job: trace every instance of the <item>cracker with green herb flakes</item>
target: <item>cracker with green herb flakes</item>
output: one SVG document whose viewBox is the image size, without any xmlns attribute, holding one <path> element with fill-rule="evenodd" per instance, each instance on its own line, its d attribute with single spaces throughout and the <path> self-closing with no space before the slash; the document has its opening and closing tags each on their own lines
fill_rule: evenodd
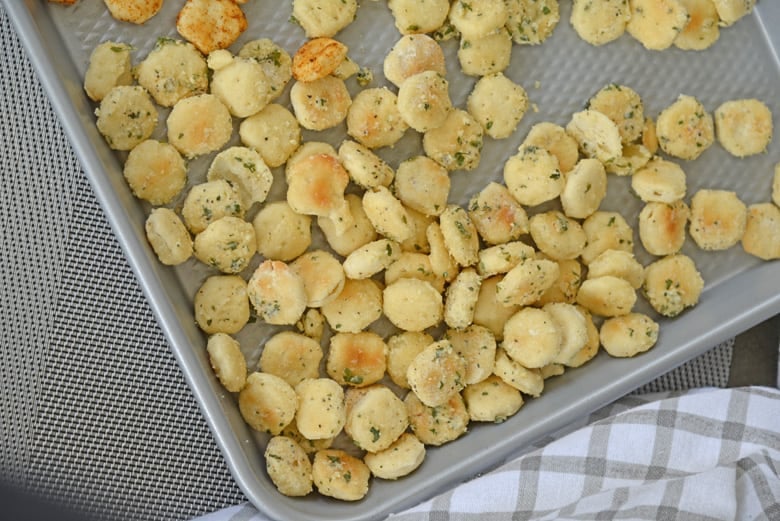
<svg viewBox="0 0 780 521">
<path fill-rule="evenodd" d="M 241 198 L 243 206 L 248 209 L 254 204 L 264 202 L 271 188 L 273 181 L 273 175 L 260 154 L 254 150 L 246 147 L 236 146 L 224 150 L 215 156 L 210 165 L 207 174 L 207 181 L 213 181 L 219 179 L 225 179 L 233 185 Z"/>
<path fill-rule="evenodd" d="M 524 400 L 520 391 L 514 387 L 506 383 L 499 377 L 494 374 L 482 381 L 468 386 L 463 390 L 463 395 L 469 415 L 470 421 L 501 423 L 518 412 L 524 404 Z"/>
<path fill-rule="evenodd" d="M 629 4 L 630 8 L 630 17 L 626 26 L 626 31 L 643 45 L 647 49 L 659 51 L 669 48 L 688 22 L 688 13 L 683 3 L 679 0 L 631 0 Z"/>
<path fill-rule="evenodd" d="M 749 254 L 764 260 L 771 260 L 780 258 L 780 209 L 771 203 L 761 203 L 748 206 L 747 217 L 744 234 L 741 239 L 741 243 L 745 252 Z"/>
<path fill-rule="evenodd" d="M 468 205 L 468 213 L 480 236 L 487 244 L 492 245 L 515 241 L 528 232 L 528 217 L 525 210 L 504 185 L 494 182 L 490 182 L 480 191 L 472 196 Z"/>
<path fill-rule="evenodd" d="M 373 475 L 382 479 L 393 480 L 406 476 L 418 468 L 424 460 L 426 452 L 425 447 L 414 434 L 406 432 L 402 434 L 393 444 L 381 451 L 369 453 L 364 456 L 364 461 L 371 471 Z"/>
<path fill-rule="evenodd" d="M 480 249 L 479 254 L 479 260 L 477 267 L 480 275 L 484 278 L 490 277 L 494 275 L 506 273 L 526 259 L 534 257 L 536 253 L 533 247 L 521 241 L 513 241 L 486 248 Z"/>
<path fill-rule="evenodd" d="M 484 132 L 481 125 L 467 112 L 457 108 L 450 111 L 443 124 L 439 127 L 425 132 L 423 139 L 423 148 L 427 156 L 436 161 L 449 171 L 460 170 L 473 170 L 479 165 L 483 143 L 483 136 Z"/>
<path fill-rule="evenodd" d="M 685 50 L 703 50 L 709 48 L 719 39 L 720 33 L 719 25 L 720 19 L 717 9 L 713 0 L 679 0 L 688 13 L 689 18 L 687 23 L 675 39 L 673 43 L 675 47 Z"/>
<path fill-rule="evenodd" d="M 531 307 L 525 307 L 513 315 L 506 323 L 504 327 L 504 339 L 501 345 L 508 356 L 513 360 L 528 368 L 540 368 L 553 362 L 562 350 L 562 334 L 561 327 L 547 310 Z"/>
<path fill-rule="evenodd" d="M 222 179 L 197 184 L 192 187 L 185 198 L 181 211 L 184 223 L 192 234 L 197 234 L 203 231 L 212 222 L 223 217 L 228 216 L 243 218 L 245 214 L 245 209 L 239 195 L 230 183 Z"/>
<path fill-rule="evenodd" d="M 658 339 L 659 325 L 648 316 L 641 313 L 630 313 L 626 315 L 605 320 L 600 329 L 600 341 L 607 353 L 614 357 L 632 357 L 648 350 L 654 346 Z"/>
<path fill-rule="evenodd" d="M 640 241 L 647 252 L 653 255 L 662 256 L 677 253 L 682 247 L 686 239 L 686 229 L 691 213 L 687 204 L 682 199 L 671 203 L 649 202 L 641 209 L 638 222 L 638 230 Z"/>
<path fill-rule="evenodd" d="M 371 453 L 382 451 L 394 443 L 406 430 L 409 425 L 407 410 L 402 400 L 395 395 L 392 390 L 382 384 L 368 389 L 350 408 L 343 428 L 357 446 Z"/>
<path fill-rule="evenodd" d="M 353 21 L 357 12 L 358 5 L 356 0 L 293 0 L 293 5 L 291 21 L 301 26 L 308 38 L 325 37 L 333 37 Z"/>
<path fill-rule="evenodd" d="M 445 245 L 450 254 L 457 264 L 463 267 L 476 265 L 478 263 L 479 237 L 475 226 L 465 209 L 457 205 L 452 204 L 447 206 L 439 217 L 439 222 Z"/>
<path fill-rule="evenodd" d="M 555 261 L 559 267 L 559 275 L 554 284 L 543 293 L 540 298 L 536 301 L 536 305 L 541 306 L 545 305 L 549 303 L 560 302 L 571 304 L 575 303 L 577 293 L 583 279 L 583 268 L 578 259 L 564 259 Z"/>
<path fill-rule="evenodd" d="M 272 260 L 265 260 L 254 271 L 247 284 L 247 295 L 258 317 L 268 324 L 279 325 L 293 325 L 299 320 L 306 308 L 307 300 L 303 279 L 284 262 Z"/>
<path fill-rule="evenodd" d="M 333 438 L 339 434 L 347 421 L 347 417 L 344 399 L 344 390 L 337 382 L 329 378 L 307 378 L 298 383 L 295 387 L 295 391 L 298 397 L 298 407 L 295 420 L 299 432 L 308 439 L 313 440 Z"/>
<path fill-rule="evenodd" d="M 297 81 L 310 82 L 320 79 L 332 74 L 346 58 L 348 50 L 347 46 L 340 42 L 331 38 L 319 37 L 307 41 L 297 50 L 292 59 L 292 75 Z"/>
<path fill-rule="evenodd" d="M 336 449 L 319 450 L 315 454 L 312 466 L 313 481 L 319 493 L 326 496 L 345 501 L 356 501 L 361 499 L 367 494 L 371 475 L 370 470 L 362 460 L 353 456 L 342 450 Z"/>
<path fill-rule="evenodd" d="M 701 189 L 691 198 L 689 233 L 698 246 L 705 250 L 725 250 L 737 244 L 741 239 L 745 230 L 747 215 L 747 208 L 734 191 Z"/>
<path fill-rule="evenodd" d="M 334 299 L 323 306 L 321 310 L 332 330 L 336 332 L 342 332 L 359 333 L 381 317 L 383 308 L 382 298 L 382 290 L 378 282 L 372 279 L 365 279 L 357 280 L 347 279 L 341 293 Z"/>
<path fill-rule="evenodd" d="M 224 333 L 217 333 L 208 337 L 207 346 L 207 351 L 209 358 L 210 364 L 220 382 L 227 391 L 232 392 L 237 392 L 241 391 L 246 383 L 247 373 L 246 361 L 238 341 L 232 337 Z"/>
<path fill-rule="evenodd" d="M 631 16 L 628 0 L 574 0 L 570 18 L 570 22 L 580 38 L 592 45 L 599 46 L 616 40 L 625 33 L 627 24 Z"/>
<path fill-rule="evenodd" d="M 389 164 L 365 146 L 352 140 L 344 140 L 338 150 L 338 156 L 352 181 L 363 188 L 369 189 L 378 186 L 390 186 L 395 176 L 393 169 Z"/>
<path fill-rule="evenodd" d="M 397 104 L 398 110 L 407 125 L 419 132 L 423 132 L 440 127 L 444 122 L 452 108 L 452 104 L 449 94 L 449 84 L 445 77 L 434 71 L 424 71 L 406 78 L 399 87 Z"/>
<path fill-rule="evenodd" d="M 766 104 L 756 99 L 737 99 L 724 102 L 714 111 L 715 121 L 715 128 L 718 141 L 730 154 L 740 158 L 763 153 L 772 139 L 773 131 L 772 113 Z"/>
<path fill-rule="evenodd" d="M 409 219 L 410 227 L 412 230 L 410 237 L 400 243 L 403 251 L 407 252 L 422 253 L 426 254 L 430 253 L 430 246 L 427 237 L 427 228 L 435 220 L 435 216 L 426 215 L 411 208 L 405 206 Z"/>
<path fill-rule="evenodd" d="M 147 139 L 132 149 L 126 158 L 123 170 L 124 177 L 128 185 L 135 196 L 154 205 L 168 204 L 181 192 L 187 182 L 187 170 L 185 161 L 174 147 L 167 143 L 160 142 L 152 139 Z"/>
<path fill-rule="evenodd" d="M 520 204 L 528 206 L 536 206 L 559 197 L 564 185 L 564 179 L 559 167 L 557 158 L 545 149 L 534 145 L 522 145 L 517 154 L 510 157 L 504 165 L 503 172 L 504 181 L 510 193 Z"/>
<path fill-rule="evenodd" d="M 626 251 L 609 249 L 605 251 L 595 258 L 588 266 L 588 278 L 595 278 L 607 275 L 615 276 L 623 279 L 627 281 L 637 290 L 641 287 L 644 280 L 644 268 L 636 259 L 633 253 Z"/>
<path fill-rule="evenodd" d="M 452 396 L 460 392 L 465 386 L 465 380 L 466 362 L 464 357 L 455 351 L 451 343 L 445 339 L 433 343 L 416 356 L 407 370 L 407 378 L 411 388 L 420 401 L 429 407 L 436 407 L 447 403 Z"/>
<path fill-rule="evenodd" d="M 133 81 L 131 58 L 132 47 L 128 44 L 109 41 L 105 41 L 94 48 L 90 56 L 89 63 L 84 79 L 84 90 L 93 101 L 101 101 L 112 88 L 119 85 L 131 85 Z"/>
<path fill-rule="evenodd" d="M 559 6 L 558 0 L 504 0 L 508 13 L 506 27 L 510 32 L 515 43 L 522 45 L 538 45 L 542 43 L 552 34 L 560 19 Z"/>
<path fill-rule="evenodd" d="M 408 413 L 411 429 L 420 441 L 426 445 L 439 446 L 455 440 L 466 434 L 469 421 L 469 415 L 462 397 L 460 393 L 455 393 L 443 404 L 433 407 L 426 406 L 414 392 L 408 392 L 404 399 Z"/>
<path fill-rule="evenodd" d="M 512 39 L 508 31 L 502 27 L 481 37 L 461 38 L 457 55 L 461 70 L 465 74 L 471 76 L 483 76 L 504 71 L 509 65 L 511 59 Z"/>
<path fill-rule="evenodd" d="M 672 156 L 688 160 L 692 160 L 697 158 L 715 142 L 715 128 L 712 116 L 705 109 L 699 100 L 692 96 L 680 95 L 676 101 L 662 111 L 656 119 L 655 130 L 659 145 L 663 151 Z"/>
<path fill-rule="evenodd" d="M 339 332 L 331 337 L 326 367 L 326 371 L 330 377 L 341 385 L 359 387 L 365 387 L 380 381 L 385 374 L 387 346 L 382 337 L 372 331 L 362 331 L 355 333 L 349 333 Z"/>
<path fill-rule="evenodd" d="M 410 237 L 413 232 L 406 209 L 388 188 L 380 185 L 364 193 L 362 198 L 363 210 L 377 233 L 397 242 L 402 242 Z"/>
<path fill-rule="evenodd" d="M 464 358 L 466 362 L 465 384 L 469 385 L 483 380 L 491 374 L 493 369 L 497 344 L 495 337 L 487 327 L 471 324 L 463 329 L 448 329 L 444 336 L 452 345 L 454 350 Z"/>
<path fill-rule="evenodd" d="M 501 139 L 509 137 L 523 118 L 528 108 L 528 95 L 521 85 L 515 83 L 501 73 L 495 73 L 483 77 L 478 80 L 467 100 L 468 111 L 483 127 L 487 135 L 495 139 Z"/>
<path fill-rule="evenodd" d="M 703 280 L 694 262 L 690 257 L 680 253 L 664 257 L 652 263 L 646 267 L 643 291 L 650 305 L 660 314 L 667 317 L 675 317 L 686 309 L 698 303 L 704 284 Z"/>
<path fill-rule="evenodd" d="M 336 126 L 344 121 L 351 106 L 352 100 L 343 80 L 332 76 L 328 76 L 308 82 L 295 81 L 290 92 L 290 98 L 294 113 L 301 126 L 309 130 L 325 130 Z"/>
<path fill-rule="evenodd" d="M 342 264 L 333 254 L 325 250 L 310 250 L 297 257 L 289 266 L 303 279 L 307 298 L 307 307 L 319 308 L 331 301 L 342 291 L 346 277 Z"/>
<path fill-rule="evenodd" d="M 267 105 L 260 111 L 241 121 L 239 131 L 241 142 L 259 153 L 268 167 L 274 168 L 283 165 L 301 144 L 301 128 L 295 116 L 286 108 L 278 104 L 272 103 Z"/>
<path fill-rule="evenodd" d="M 408 124 L 404 120 L 399 112 L 397 95 L 385 87 L 364 89 L 357 94 L 348 111 L 346 121 L 348 134 L 361 144 L 370 149 L 392 146 L 401 139 L 408 128 Z"/>
<path fill-rule="evenodd" d="M 388 6 L 393 16 L 395 25 L 399 32 L 403 35 L 426 33 L 434 32 L 445 23 L 450 7 L 450 0 L 388 0 Z"/>
<path fill-rule="evenodd" d="M 188 159 L 214 152 L 222 148 L 231 139 L 233 132 L 233 123 L 229 109 L 214 94 L 200 94 L 179 100 L 174 106 L 166 119 L 168 141 L 173 145 Z"/>
<path fill-rule="evenodd" d="M 131 150 L 151 136 L 157 125 L 158 113 L 147 91 L 142 86 L 116 85 L 104 96 L 95 112 L 97 118 L 96 125 L 109 147 L 115 150 L 126 151 Z"/>
<path fill-rule="evenodd" d="M 415 252 L 402 251 L 398 258 L 392 262 L 384 272 L 384 277 L 385 285 L 389 285 L 401 278 L 416 278 L 430 283 L 439 293 L 443 293 L 445 284 L 444 278 L 434 273 L 430 259 L 427 254 Z"/>
<path fill-rule="evenodd" d="M 203 54 L 207 54 L 216 49 L 224 49 L 230 47 L 246 29 L 248 25 L 245 15 L 238 4 L 233 0 L 186 0 L 176 18 L 176 27 L 179 34 L 198 48 Z"/>
<path fill-rule="evenodd" d="M 319 377 L 319 366 L 323 356 L 323 352 L 319 342 L 304 335 L 291 331 L 282 331 L 269 338 L 262 347 L 258 367 L 262 372 L 276 375 L 286 381 L 289 385 L 294 387 L 304 380 Z"/>
<path fill-rule="evenodd" d="M 306 215 L 302 215 L 294 211 L 287 202 L 282 200 L 265 204 L 258 212 L 252 220 L 257 240 L 258 253 L 268 259 L 287 261 L 291 261 L 306 251 L 312 242 L 311 227 L 311 218 Z"/>
<path fill-rule="evenodd" d="M 603 164 L 595 158 L 582 158 L 565 177 L 565 183 L 560 195 L 561 204 L 565 215 L 569 217 L 582 219 L 588 217 L 597 211 L 606 194 L 607 186 L 607 175 Z"/>
<path fill-rule="evenodd" d="M 560 171 L 565 174 L 569 172 L 579 160 L 579 153 L 577 141 L 567 133 L 565 129 L 559 125 L 548 122 L 541 122 L 533 125 L 519 148 L 526 146 L 534 146 L 542 148 L 546 150 L 557 158 Z"/>
<path fill-rule="evenodd" d="M 586 246 L 587 240 L 585 233 L 579 223 L 556 210 L 538 213 L 531 217 L 529 221 L 529 230 L 532 238 L 538 249 L 548 257 L 554 260 L 576 259 Z"/>
<path fill-rule="evenodd" d="M 582 263 L 587 265 L 606 250 L 613 249 L 632 252 L 634 244 L 633 235 L 633 230 L 622 215 L 617 212 L 598 210 L 583 221 L 582 226 L 587 238 L 587 244 L 581 254 Z"/>
<path fill-rule="evenodd" d="M 533 397 L 537 398 L 542 394 L 544 387 L 544 380 L 539 369 L 530 369 L 511 359 L 503 349 L 499 348 L 497 352 L 494 370 L 494 374 L 500 378 L 505 383 L 523 393 Z"/>
<path fill-rule="evenodd" d="M 212 222 L 202 231 L 195 236 L 194 243 L 194 256 L 203 263 L 224 273 L 230 274 L 239 273 L 247 267 L 256 252 L 256 237 L 252 224 L 238 217 L 226 216 Z"/>
<path fill-rule="evenodd" d="M 749 14 L 752 10 L 757 0 L 712 0 L 715 5 L 721 26 L 730 26 L 743 17 Z"/>
<path fill-rule="evenodd" d="M 479 38 L 491 33 L 504 26 L 508 18 L 507 8 L 503 1 L 497 2 L 490 0 L 459 0 L 452 3 L 449 14 L 449 20 L 461 34 L 463 38 Z"/>
<path fill-rule="evenodd" d="M 681 199 L 686 195 L 687 187 L 687 177 L 681 166 L 677 163 L 657 157 L 649 162 L 631 177 L 631 188 L 642 201 L 649 202 L 672 203 Z"/>
<path fill-rule="evenodd" d="M 209 89 L 208 69 L 206 59 L 190 42 L 169 38 L 158 38 L 156 45 L 148 55 L 137 66 L 135 72 L 139 84 L 146 88 L 158 104 L 165 107 L 172 107 L 179 100 L 189 96 L 205 93 Z"/>
<path fill-rule="evenodd" d="M 344 193 L 349 181 L 349 176 L 335 155 L 327 154 L 313 154 L 304 157 L 292 164 L 288 161 L 287 176 L 287 201 L 292 209 L 296 212 L 305 215 L 324 216 L 332 219 L 338 232 L 344 232 L 351 224 L 351 215 Z"/>
<path fill-rule="evenodd" d="M 250 315 L 249 302 L 247 295 L 247 284 L 239 275 L 214 275 L 207 278 L 196 292 L 194 299 L 194 317 L 201 330 L 208 334 L 222 333 L 231 334 L 236 334 L 248 323 Z"/>
<path fill-rule="evenodd" d="M 279 492 L 287 496 L 296 497 L 305 496 L 313 490 L 312 465 L 305 451 L 300 444 L 290 437 L 282 436 L 274 436 L 269 440 L 264 453 L 266 468 L 269 476 Z"/>
<path fill-rule="evenodd" d="M 346 276 L 352 279 L 363 279 L 371 277 L 388 268 L 401 254 L 401 248 L 399 244 L 389 239 L 378 239 L 360 247 L 349 254 L 344 261 L 343 266 L 344 272 Z"/>
<path fill-rule="evenodd" d="M 398 166 L 394 181 L 394 191 L 401 202 L 406 206 L 430 216 L 440 215 L 445 210 L 449 196 L 451 183 L 449 173 L 445 168 L 426 156 L 415 156 L 401 162 Z"/>
<path fill-rule="evenodd" d="M 566 128 L 566 132 L 575 139 L 581 152 L 587 157 L 595 158 L 605 164 L 609 163 L 618 159 L 622 156 L 622 141 L 618 127 L 609 117 L 598 111 L 591 109 L 587 109 L 573 114 Z"/>
<path fill-rule="evenodd" d="M 277 435 L 294 420 L 298 402 L 294 389 L 280 377 L 271 374 L 259 372 L 252 372 L 247 378 L 246 386 L 240 392 L 238 398 L 239 411 L 246 422 L 251 428 L 257 431 Z"/>
<path fill-rule="evenodd" d="M 356 194 L 349 193 L 345 195 L 351 218 L 351 225 L 341 232 L 341 227 L 337 227 L 337 222 L 327 217 L 318 217 L 317 224 L 323 233 L 328 244 L 336 253 L 345 256 L 361 246 L 376 239 L 378 235 L 364 209 L 362 198 Z"/>
<path fill-rule="evenodd" d="M 607 275 L 584 280 L 577 294 L 577 303 L 595 315 L 606 317 L 618 316 L 630 313 L 637 299 L 636 291 L 628 281 L 611 275 Z"/>
<path fill-rule="evenodd" d="M 471 325 L 481 283 L 481 277 L 474 268 L 465 268 L 459 272 L 455 279 L 451 282 L 446 291 L 446 296 L 444 304 L 444 311 L 443 315 L 444 321 L 450 328 L 461 329 L 465 328 Z"/>
<path fill-rule="evenodd" d="M 640 137 L 644 123 L 644 108 L 643 103 L 638 93 L 628 86 L 613 83 L 604 87 L 591 98 L 588 103 L 589 108 L 601 112 L 610 118 L 618 127 L 622 142 L 627 145 Z"/>
<path fill-rule="evenodd" d="M 556 262 L 544 259 L 527 259 L 520 263 L 505 274 L 501 280 L 496 286 L 496 295 L 498 302 L 506 306 L 524 306 L 533 304 L 550 288 L 555 284 L 560 274 L 560 268 Z"/>
<path fill-rule="evenodd" d="M 404 331 L 422 331 L 437 324 L 442 320 L 443 312 L 443 299 L 441 293 L 427 281 L 411 277 L 397 279 L 384 289 L 382 298 L 383 302 L 383 313 L 392 324 Z"/>
<path fill-rule="evenodd" d="M 446 63 L 443 51 L 439 43 L 426 34 L 403 35 L 386 54 L 383 64 L 383 71 L 386 78 L 397 87 L 401 86 L 406 79 L 416 74 L 426 71 L 434 71 L 442 76 L 446 76 Z M 415 5 L 420 2 L 414 0 Z"/>
<path fill-rule="evenodd" d="M 264 70 L 265 76 L 269 84 L 269 96 L 270 100 L 274 100 L 282 95 L 285 87 L 292 77 L 292 59 L 285 49 L 271 40 L 266 38 L 254 40 L 248 42 L 242 46 L 238 53 L 238 57 L 243 58 L 251 58 L 258 62 Z"/>
<path fill-rule="evenodd" d="M 424 332 L 402 331 L 387 338 L 387 374 L 395 384 L 404 389 L 409 389 L 409 385 L 406 374 L 409 366 L 414 358 L 424 349 L 435 341 L 432 336 Z"/>
<path fill-rule="evenodd" d="M 166 265 L 179 265 L 188 260 L 192 255 L 192 239 L 180 217 L 173 210 L 166 208 L 155 208 L 150 213 L 145 222 L 145 230 L 146 236 L 160 262 Z"/>
<path fill-rule="evenodd" d="M 240 118 L 246 118 L 260 111 L 271 101 L 272 95 L 269 82 L 262 66 L 255 59 L 236 57 L 229 64 L 214 71 L 211 79 L 210 92 L 222 101 L 233 116 Z"/>
</svg>

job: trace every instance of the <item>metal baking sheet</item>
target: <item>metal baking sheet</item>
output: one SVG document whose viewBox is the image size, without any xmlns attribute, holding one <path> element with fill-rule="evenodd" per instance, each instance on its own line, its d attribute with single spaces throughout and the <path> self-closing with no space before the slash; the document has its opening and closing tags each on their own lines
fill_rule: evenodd
<svg viewBox="0 0 780 521">
<path fill-rule="evenodd" d="M 83 0 L 68 9 L 42 0 L 2 0 L 23 42 L 81 162 L 213 432 L 237 483 L 256 506 L 276 519 L 376 519 L 408 507 L 500 464 L 532 441 L 609 402 L 780 311 L 780 262 L 762 262 L 745 254 L 739 246 L 717 253 L 702 253 L 689 239 L 682 250 L 695 260 L 706 282 L 700 304 L 674 320 L 662 319 L 659 343 L 649 352 L 633 359 L 615 360 L 602 353 L 588 365 L 547 381 L 542 398 L 529 400 L 517 415 L 500 425 L 473 425 L 466 436 L 440 448 L 429 448 L 425 463 L 414 474 L 395 482 L 373 479 L 368 497 L 356 503 L 336 502 L 315 494 L 300 500 L 279 495 L 265 473 L 262 454 L 266 438 L 248 429 L 239 414 L 234 397 L 222 389 L 210 370 L 204 346 L 205 339 L 192 320 L 192 296 L 209 271 L 193 261 L 175 269 L 160 266 L 145 239 L 143 225 L 149 208 L 132 196 L 121 174 L 122 154 L 112 153 L 94 127 L 94 104 L 83 94 L 82 80 L 92 48 L 106 38 L 134 45 L 134 64 L 143 59 L 159 36 L 177 37 L 174 22 L 179 2 L 169 0 L 154 18 L 141 27 L 114 21 L 98 0 Z M 534 123 L 545 120 L 565 125 L 572 113 L 581 109 L 592 94 L 609 82 L 630 85 L 642 96 L 647 114 L 654 116 L 683 93 L 698 97 L 710 112 L 725 100 L 756 97 L 770 105 L 776 129 L 780 120 L 780 34 L 769 29 L 780 25 L 780 3 L 762 0 L 751 15 L 722 31 L 719 41 L 706 52 L 648 51 L 628 36 L 596 49 L 577 38 L 568 21 L 570 2 L 561 1 L 561 20 L 552 37 L 539 47 L 515 46 L 506 75 L 526 88 L 533 106 L 510 139 L 496 141 L 486 138 L 480 167 L 472 172 L 453 172 L 451 202 L 465 204 L 471 194 L 492 180 L 501 181 L 502 166 Z M 769 201 L 773 168 L 780 159 L 780 145 L 775 138 L 766 153 L 737 161 L 716 144 L 694 162 L 680 162 L 688 175 L 688 197 L 703 187 L 735 190 L 746 204 Z M 381 73 L 384 54 L 399 37 L 385 2 L 363 1 L 354 23 L 337 36 L 350 47 L 350 57 L 376 74 L 373 86 L 387 85 Z M 244 5 L 250 25 L 232 49 L 253 38 L 270 37 L 292 54 L 304 40 L 303 30 L 289 22 L 292 3 L 251 1 Z M 609 193 L 601 208 L 621 211 L 630 223 L 635 223 L 641 205 L 629 192 L 627 179 L 611 177 Z M 475 79 L 460 75 L 453 41 L 445 42 L 453 104 L 462 107 Z M 257 361 L 263 342 L 274 330 L 259 323 L 247 326 L 239 336 L 251 367 Z M 391 164 L 420 151 L 420 137 L 410 130 L 397 147 L 379 151 Z M 337 146 L 346 135 L 342 127 L 326 133 L 304 133 L 304 139 L 327 141 Z M 203 180 L 210 156 L 191 161 L 189 184 Z M 284 195 L 283 176 L 278 169 L 271 198 Z M 653 259 L 639 245 L 636 254 L 645 265 Z M 354 96 L 359 88 L 352 79 L 347 83 Z M 649 310 L 640 297 L 640 310 Z"/>
</svg>

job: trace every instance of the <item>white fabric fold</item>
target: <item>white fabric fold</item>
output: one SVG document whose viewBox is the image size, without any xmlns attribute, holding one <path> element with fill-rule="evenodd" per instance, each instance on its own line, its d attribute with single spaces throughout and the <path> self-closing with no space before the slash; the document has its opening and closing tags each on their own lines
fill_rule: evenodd
<svg viewBox="0 0 780 521">
<path fill-rule="evenodd" d="M 390 516 L 391 521 L 417 521 L 443 519 L 454 521 L 481 520 L 572 520 L 595 519 L 656 520 L 779 520 L 780 514 L 780 390 L 760 387 L 731 389 L 710 389 L 671 394 L 632 396 L 619 400 L 545 440 L 544 445 L 533 448 L 491 472 L 456 487 L 413 508 Z M 267 517 L 248 503 L 201 517 L 198 521 L 267 521 Z"/>
</svg>

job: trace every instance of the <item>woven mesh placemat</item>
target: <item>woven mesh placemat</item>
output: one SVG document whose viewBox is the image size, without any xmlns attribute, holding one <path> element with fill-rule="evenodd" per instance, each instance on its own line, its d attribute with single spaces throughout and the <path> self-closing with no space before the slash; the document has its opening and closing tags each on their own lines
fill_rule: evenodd
<svg viewBox="0 0 780 521">
<path fill-rule="evenodd" d="M 158 326 L 10 24 L 4 10 L 0 9 L 0 50 L 4 73 L 0 77 L 0 104 L 4 109 L 1 131 L 0 163 L 3 167 L 0 213 L 2 235 L 1 296 L 7 311 L 2 325 L 0 423 L 0 470 L 5 479 L 101 519 L 185 519 L 245 500 L 236 486 Z"/>
<path fill-rule="evenodd" d="M 0 235 L 3 247 L 0 254 L 0 296 L 7 314 L 1 328 L 0 371 L 3 392 L 0 398 L 0 478 L 81 511 L 97 519 L 150 520 L 186 519 L 245 501 L 232 478 L 129 267 L 12 28 L 4 10 L 0 6 L 0 56 L 4 73 L 0 77 L 0 102 L 5 114 L 0 120 L 2 183 L 0 187 Z M 642 388 L 644 392 L 727 385 L 733 343 L 726 343 Z"/>
</svg>

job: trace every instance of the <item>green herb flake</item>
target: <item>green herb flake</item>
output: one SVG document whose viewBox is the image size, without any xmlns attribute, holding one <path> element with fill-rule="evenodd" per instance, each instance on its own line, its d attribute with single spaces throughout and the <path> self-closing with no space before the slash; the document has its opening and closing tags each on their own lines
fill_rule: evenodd
<svg viewBox="0 0 780 521">
<path fill-rule="evenodd" d="M 355 385 L 359 385 L 363 383 L 363 377 L 359 375 L 354 374 L 350 368 L 345 368 L 343 376 L 345 382 L 350 383 Z"/>
</svg>

